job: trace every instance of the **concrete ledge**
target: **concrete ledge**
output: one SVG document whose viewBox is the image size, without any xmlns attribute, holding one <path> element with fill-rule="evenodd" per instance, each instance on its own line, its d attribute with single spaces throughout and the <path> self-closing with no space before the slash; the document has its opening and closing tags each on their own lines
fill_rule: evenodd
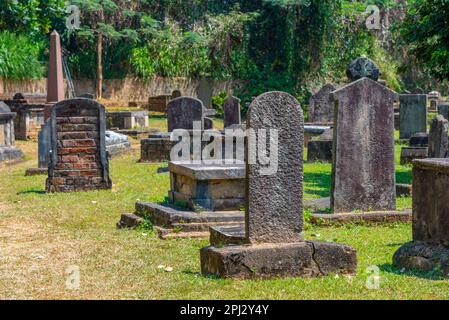
<svg viewBox="0 0 449 320">
<path fill-rule="evenodd" d="M 355 274 L 357 266 L 357 255 L 355 250 L 349 246 L 333 243 L 328 243 L 313 241 L 282 244 L 265 244 L 223 247 L 224 248 L 206 247 L 200 251 L 202 273 L 206 275 L 214 275 L 224 278 L 248 279 L 253 278 L 298 277 L 298 276 L 309 277 L 325 276 L 331 273 L 348 274 Z"/>
<path fill-rule="evenodd" d="M 213 227 L 210 228 L 210 242 L 212 246 L 219 247 L 229 245 L 240 245 L 247 244 L 247 241 L 245 237 L 245 227 L 244 223 L 239 225 Z"/>
<path fill-rule="evenodd" d="M 346 224 L 352 223 L 353 224 L 384 224 L 400 222 L 412 222 L 412 210 L 410 209 L 400 212 L 395 211 L 391 212 L 379 212 L 359 213 L 337 214 L 313 214 L 311 219 L 311 223 L 315 225 L 322 226 L 326 226 Z"/>
<path fill-rule="evenodd" d="M 236 164 L 216 164 L 218 165 L 193 164 L 189 162 L 169 162 L 169 168 L 170 172 L 186 176 L 194 180 L 200 181 L 207 180 L 237 179 L 245 179 L 245 163 L 238 160 Z"/>
<path fill-rule="evenodd" d="M 411 242 L 403 245 L 393 256 L 393 263 L 396 268 L 404 268 L 409 271 L 440 271 L 444 276 L 449 276 L 449 248 L 438 245 L 433 245 L 422 242 Z"/>
</svg>

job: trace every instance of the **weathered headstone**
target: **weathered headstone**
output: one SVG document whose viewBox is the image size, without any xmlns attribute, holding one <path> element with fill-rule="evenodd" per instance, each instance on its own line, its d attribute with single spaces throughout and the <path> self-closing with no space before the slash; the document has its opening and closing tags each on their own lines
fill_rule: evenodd
<svg viewBox="0 0 449 320">
<path fill-rule="evenodd" d="M 401 94 L 400 97 L 400 139 L 408 139 L 414 134 L 420 132 L 427 132 L 427 96 L 420 94 Z"/>
<path fill-rule="evenodd" d="M 52 109 L 50 124 L 51 128 L 51 153 L 47 183 L 46 192 L 71 192 L 104 189 L 110 189 L 112 185 L 109 175 L 109 163 L 106 149 L 105 134 L 106 127 L 105 122 L 105 110 L 103 106 L 92 100 L 79 98 L 63 101 L 55 105 Z"/>
<path fill-rule="evenodd" d="M 365 77 L 369 78 L 377 82 L 381 74 L 379 69 L 375 62 L 374 62 L 368 58 L 364 57 L 359 57 L 352 62 L 349 66 L 347 70 L 347 75 L 350 81 L 355 81 Z"/>
<path fill-rule="evenodd" d="M 48 67 L 47 92 L 47 103 L 56 103 L 64 99 L 64 83 L 62 61 L 62 54 L 61 49 L 60 36 L 57 31 L 53 31 L 50 36 L 50 55 Z"/>
<path fill-rule="evenodd" d="M 203 112 L 204 108 L 202 103 L 200 100 L 190 97 L 182 97 L 171 100 L 168 105 L 167 108 L 168 132 L 178 129 L 193 130 L 193 123 L 198 121 L 203 122 Z"/>
<path fill-rule="evenodd" d="M 333 129 L 328 129 L 321 135 L 312 139 L 308 144 L 307 157 L 307 161 L 310 162 L 320 161 L 321 162 L 332 162 L 333 142 Z"/>
<path fill-rule="evenodd" d="M 445 102 L 438 104 L 438 114 L 442 115 L 445 119 L 449 120 L 449 103 Z"/>
<path fill-rule="evenodd" d="M 443 116 L 439 115 L 430 122 L 429 140 L 429 148 L 428 150 L 429 158 L 448 158 L 448 135 L 449 125 L 447 120 Z"/>
<path fill-rule="evenodd" d="M 335 86 L 331 84 L 325 84 L 316 94 L 312 96 L 309 102 L 309 122 L 316 123 L 333 123 L 334 119 L 334 105 L 330 98 L 332 92 L 336 90 Z"/>
<path fill-rule="evenodd" d="M 267 175 L 265 171 L 266 166 L 257 161 L 248 161 L 246 169 L 246 190 L 245 233 L 240 227 L 226 228 L 225 232 L 219 232 L 223 237 L 214 235 L 213 239 L 225 238 L 225 242 L 237 244 L 242 242 L 248 245 L 235 245 L 220 247 L 211 246 L 201 249 L 201 266 L 203 274 L 213 274 L 226 278 L 247 278 L 258 277 L 264 278 L 284 276 L 320 276 L 335 272 L 352 274 L 356 272 L 356 251 L 350 247 L 333 243 L 325 243 L 314 241 L 302 241 L 303 214 L 303 150 L 304 128 L 303 113 L 297 100 L 289 94 L 281 92 L 269 92 L 258 97 L 252 102 L 247 119 L 247 127 L 254 131 L 249 139 L 248 157 L 256 151 L 256 145 L 261 143 L 261 135 L 265 132 L 270 132 L 270 137 L 266 136 L 265 143 L 271 140 L 273 132 L 278 132 L 278 149 L 274 148 L 272 143 L 269 150 L 271 159 L 272 153 L 277 151 L 277 170 Z M 234 233 L 238 237 L 226 236 L 226 232 Z M 238 240 L 244 235 L 244 240 Z"/>
<path fill-rule="evenodd" d="M 413 241 L 405 244 L 394 254 L 393 263 L 399 269 L 424 271 L 429 272 L 441 273 L 447 276 L 449 273 L 449 204 L 447 200 L 447 193 L 449 189 L 449 159 L 427 159 L 414 161 L 413 176 Z"/>
<path fill-rule="evenodd" d="M 23 155 L 22 151 L 15 146 L 14 124 L 14 120 L 16 113 L 11 112 L 10 108 L 3 102 L 0 101 L 0 162 L 3 161 L 13 160 L 21 158 Z"/>
<path fill-rule="evenodd" d="M 224 114 L 224 128 L 228 128 L 233 125 L 240 125 L 241 123 L 240 99 L 237 98 L 233 96 L 229 96 L 225 101 L 223 108 Z"/>
<path fill-rule="evenodd" d="M 428 145 L 429 147 L 429 137 L 427 132 L 420 132 L 415 134 L 410 138 L 408 147 L 403 147 L 401 151 L 401 156 L 400 161 L 401 165 L 409 164 L 413 162 L 414 160 L 419 159 L 424 159 L 428 158 L 429 150 Z"/>
<path fill-rule="evenodd" d="M 374 211 L 395 210 L 396 206 L 395 180 L 394 127 L 394 101 L 397 94 L 386 87 L 368 78 L 362 78 L 338 90 L 333 93 L 336 111 L 336 125 L 334 129 L 334 139 L 331 206 L 334 213 L 341 213 L 357 211 Z"/>
<path fill-rule="evenodd" d="M 212 100 L 213 94 L 214 80 L 211 78 L 201 78 L 197 87 L 196 91 L 198 99 L 202 102 L 205 108 L 208 109 L 212 108 Z"/>
</svg>

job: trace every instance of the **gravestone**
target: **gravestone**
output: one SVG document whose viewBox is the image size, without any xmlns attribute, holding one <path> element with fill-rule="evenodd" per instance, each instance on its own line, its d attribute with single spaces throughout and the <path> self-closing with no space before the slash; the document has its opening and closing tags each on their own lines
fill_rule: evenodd
<svg viewBox="0 0 449 320">
<path fill-rule="evenodd" d="M 400 139 L 408 139 L 414 134 L 420 132 L 427 132 L 427 96 L 422 94 L 400 94 Z"/>
<path fill-rule="evenodd" d="M 332 162 L 333 136 L 333 129 L 328 129 L 321 135 L 317 137 L 312 138 L 312 139 L 308 144 L 307 157 L 307 161 L 310 162 L 320 161 L 321 162 Z"/>
<path fill-rule="evenodd" d="M 224 128 L 228 128 L 232 126 L 233 125 L 240 125 L 241 123 L 241 119 L 240 102 L 241 100 L 233 96 L 229 96 L 225 101 L 223 108 L 224 114 Z"/>
<path fill-rule="evenodd" d="M 425 93 L 424 89 L 423 89 L 419 87 L 416 88 L 412 90 L 412 94 L 416 94 L 421 95 L 425 94 Z"/>
<path fill-rule="evenodd" d="M 47 91 L 47 103 L 56 103 L 64 99 L 64 82 L 62 62 L 62 54 L 61 49 L 60 36 L 57 31 L 53 31 L 50 36 L 50 54 L 48 68 Z M 49 114 L 46 115 L 49 116 Z"/>
<path fill-rule="evenodd" d="M 172 99 L 174 99 L 178 98 L 182 96 L 182 94 L 180 90 L 174 90 L 171 95 Z"/>
<path fill-rule="evenodd" d="M 206 109 L 211 109 L 212 107 L 212 102 L 213 92 L 214 82 L 212 78 L 201 78 L 197 87 L 196 91 L 198 99 L 201 101 Z"/>
<path fill-rule="evenodd" d="M 428 154 L 429 158 L 448 158 L 448 135 L 449 125 L 447 120 L 443 116 L 439 115 L 430 122 L 429 141 L 429 145 Z"/>
<path fill-rule="evenodd" d="M 204 122 L 204 118 L 203 113 L 204 108 L 202 103 L 200 100 L 190 97 L 181 97 L 171 100 L 168 104 L 167 109 L 168 131 L 171 132 L 176 129 L 193 130 L 193 122 L 199 121 L 202 123 Z"/>
<path fill-rule="evenodd" d="M 362 78 L 338 90 L 333 93 L 336 111 L 336 123 L 334 130 L 331 206 L 334 213 L 344 213 L 356 211 L 374 211 L 395 210 L 396 206 L 395 180 L 394 127 L 394 110 L 393 105 L 397 94 L 386 87 L 368 78 Z"/>
<path fill-rule="evenodd" d="M 350 81 L 355 81 L 365 77 L 369 78 L 377 82 L 381 74 L 379 69 L 375 62 L 374 62 L 368 58 L 364 57 L 359 57 L 352 62 L 349 66 L 347 70 L 347 76 Z"/>
<path fill-rule="evenodd" d="M 413 162 L 414 160 L 419 159 L 424 159 L 428 158 L 429 150 L 428 145 L 429 147 L 429 135 L 425 132 L 420 132 L 415 134 L 410 138 L 408 147 L 403 147 L 401 151 L 401 156 L 400 161 L 401 165 L 409 164 Z"/>
<path fill-rule="evenodd" d="M 449 120 L 449 103 L 445 102 L 447 103 L 440 103 L 438 106 L 438 114 L 442 115 L 446 120 Z"/>
<path fill-rule="evenodd" d="M 256 153 L 256 146 L 265 130 L 273 135 L 276 129 L 278 134 L 277 170 L 267 173 L 266 166 L 257 161 L 246 161 L 246 196 L 245 227 L 227 226 L 220 230 L 212 239 L 225 239 L 225 242 L 235 244 L 227 246 L 210 246 L 200 250 L 202 274 L 213 274 L 225 278 L 260 278 L 302 276 L 322 276 L 331 273 L 342 273 L 353 274 L 356 270 L 356 251 L 350 247 L 334 243 L 326 243 L 315 241 L 302 241 L 303 219 L 303 150 L 304 128 L 303 113 L 297 100 L 289 94 L 281 92 L 269 92 L 258 97 L 252 102 L 247 119 L 247 127 L 253 130 L 249 139 L 248 158 Z M 277 151 L 270 143 L 270 154 Z M 272 138 L 267 136 L 265 142 Z"/>
<path fill-rule="evenodd" d="M 21 158 L 23 155 L 22 151 L 15 146 L 14 124 L 14 120 L 16 113 L 11 112 L 10 108 L 3 102 L 0 101 L 0 162 L 3 161 L 15 160 Z"/>
<path fill-rule="evenodd" d="M 393 261 L 394 266 L 399 269 L 419 271 L 432 272 L 436 275 L 443 274 L 447 276 L 449 273 L 449 221 L 448 216 L 449 208 L 449 204 L 447 200 L 447 195 L 449 188 L 449 159 L 427 159 L 414 161 L 413 174 L 413 241 L 405 244 L 394 254 Z"/>
<path fill-rule="evenodd" d="M 111 189 L 112 185 L 109 175 L 109 162 L 106 149 L 105 132 L 106 128 L 105 121 L 105 108 L 94 100 L 79 98 L 63 101 L 55 105 L 52 109 L 50 122 L 51 130 L 51 145 L 49 171 L 46 187 L 47 192 L 71 192 L 104 189 Z"/>
<path fill-rule="evenodd" d="M 331 84 L 326 84 L 317 93 L 312 96 L 309 102 L 309 122 L 316 123 L 333 123 L 334 119 L 334 105 L 330 98 L 331 92 L 335 91 L 336 87 Z"/>
</svg>

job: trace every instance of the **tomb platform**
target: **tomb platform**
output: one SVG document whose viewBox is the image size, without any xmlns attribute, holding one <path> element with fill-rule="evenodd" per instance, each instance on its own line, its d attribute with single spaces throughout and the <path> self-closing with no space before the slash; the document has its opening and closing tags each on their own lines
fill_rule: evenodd
<svg viewBox="0 0 449 320">
<path fill-rule="evenodd" d="M 295 243 L 269 243 L 245 245 L 231 245 L 219 248 L 211 246 L 201 249 L 200 253 L 202 274 L 214 275 L 224 278 L 248 279 L 257 278 L 294 277 L 300 276 L 305 277 L 317 277 L 335 273 L 352 275 L 356 273 L 357 265 L 357 252 L 352 248 L 342 244 L 313 241 L 302 241 Z"/>
<path fill-rule="evenodd" d="M 108 112 L 106 118 L 107 116 L 107 129 L 115 128 L 122 129 L 129 129 L 131 130 L 137 128 L 145 128 L 149 127 L 149 116 L 148 111 L 119 111 L 115 112 Z"/>
<path fill-rule="evenodd" d="M 178 162 L 170 162 L 169 167 L 171 188 L 169 192 L 168 203 L 164 205 L 149 203 L 137 202 L 134 214 L 124 214 L 117 225 L 118 228 L 136 227 L 144 221 L 138 219 L 148 219 L 156 228 L 161 238 L 186 237 L 207 237 L 209 233 L 209 228 L 215 226 L 225 226 L 238 224 L 244 222 L 244 214 L 240 209 L 245 205 L 245 167 L 243 162 L 238 162 L 234 164 L 209 165 Z"/>
</svg>

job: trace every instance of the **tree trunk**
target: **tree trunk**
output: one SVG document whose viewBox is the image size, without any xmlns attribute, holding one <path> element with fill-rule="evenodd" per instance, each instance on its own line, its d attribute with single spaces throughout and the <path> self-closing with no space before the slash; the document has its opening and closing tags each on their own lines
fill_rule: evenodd
<svg viewBox="0 0 449 320">
<path fill-rule="evenodd" d="M 102 47 L 103 38 L 101 34 L 98 34 L 97 39 L 97 99 L 102 99 L 103 76 L 102 55 L 103 48 Z"/>
</svg>

